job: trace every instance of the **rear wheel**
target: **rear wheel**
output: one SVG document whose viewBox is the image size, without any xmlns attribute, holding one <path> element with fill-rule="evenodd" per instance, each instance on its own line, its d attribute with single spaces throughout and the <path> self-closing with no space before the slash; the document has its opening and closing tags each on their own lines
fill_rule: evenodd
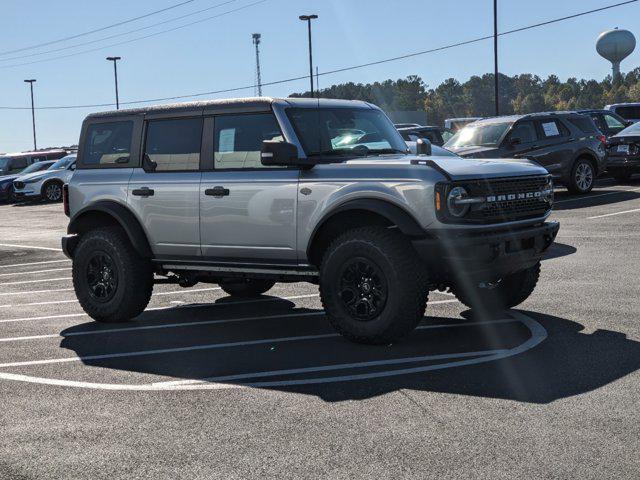
<svg viewBox="0 0 640 480">
<path fill-rule="evenodd" d="M 585 194 L 591 191 L 595 182 L 595 170 L 593 164 L 589 159 L 583 158 L 579 158 L 575 163 L 572 169 L 570 178 L 567 187 L 570 192 L 580 194 Z"/>
<path fill-rule="evenodd" d="M 90 231 L 82 236 L 74 253 L 72 273 L 75 292 L 82 307 L 88 315 L 96 321 L 110 323 L 127 321 L 137 316 L 144 311 L 151 297 L 153 286 L 153 270 L 150 262 L 139 256 L 122 230 L 117 227 L 107 227 Z"/>
<path fill-rule="evenodd" d="M 62 190 L 63 184 L 57 181 L 51 181 L 43 186 L 42 191 L 42 196 L 46 201 L 51 202 L 58 202 L 62 200 Z"/>
<path fill-rule="evenodd" d="M 538 262 L 534 266 L 507 276 L 495 282 L 478 283 L 466 286 L 458 285 L 453 288 L 453 292 L 460 301 L 468 307 L 472 309 L 495 311 L 511 308 L 516 306 L 523 302 L 533 293 L 540 275 L 541 264 Z"/>
<path fill-rule="evenodd" d="M 320 289 L 321 299 L 331 324 L 342 335 L 354 342 L 370 344 L 387 344 L 397 340 L 411 332 L 423 318 L 428 294 L 425 277 L 420 262 L 408 241 L 400 235 L 382 227 L 365 227 L 346 232 L 331 243 L 324 255 L 320 271 Z"/>
<path fill-rule="evenodd" d="M 228 295 L 246 298 L 256 297 L 265 293 L 273 287 L 276 282 L 271 280 L 257 279 L 247 279 L 236 282 L 225 282 L 218 284 Z"/>
</svg>

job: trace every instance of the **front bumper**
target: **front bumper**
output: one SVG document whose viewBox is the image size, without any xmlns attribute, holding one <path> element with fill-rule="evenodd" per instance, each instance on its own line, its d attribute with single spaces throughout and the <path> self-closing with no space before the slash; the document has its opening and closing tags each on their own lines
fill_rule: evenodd
<svg viewBox="0 0 640 480">
<path fill-rule="evenodd" d="M 516 272 L 535 265 L 553 242 L 559 230 L 559 222 L 548 222 L 535 226 L 509 230 L 479 233 L 467 231 L 461 233 L 444 231 L 430 238 L 413 240 L 413 246 L 425 263 L 432 282 L 446 284 L 469 278 L 485 281 L 497 280 Z"/>
<path fill-rule="evenodd" d="M 69 234 L 71 235 L 66 235 L 62 237 L 61 241 L 62 251 L 69 259 L 73 259 L 73 254 L 76 247 L 78 243 L 79 239 L 78 235 L 74 234 Z"/>
</svg>

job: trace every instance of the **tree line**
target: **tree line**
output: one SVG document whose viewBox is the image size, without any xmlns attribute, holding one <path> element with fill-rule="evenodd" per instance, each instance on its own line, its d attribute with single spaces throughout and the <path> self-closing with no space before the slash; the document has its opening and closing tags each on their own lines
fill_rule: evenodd
<svg viewBox="0 0 640 480">
<path fill-rule="evenodd" d="M 425 111 L 430 124 L 442 125 L 445 118 L 459 117 L 494 116 L 494 74 L 488 73 L 481 76 L 473 76 L 463 83 L 450 77 L 435 88 L 429 88 L 419 76 L 412 75 L 402 79 L 363 84 L 350 82 L 322 89 L 315 95 L 326 98 L 362 100 L 373 103 L 388 111 Z M 627 73 L 615 78 L 608 76 L 602 81 L 572 78 L 562 82 L 555 74 L 543 79 L 537 75 L 525 73 L 513 76 L 499 74 L 499 105 L 501 115 L 530 113 L 534 112 L 601 108 L 607 104 L 623 102 L 640 102 L 640 66 Z M 310 96 L 309 92 L 291 94 L 291 97 Z"/>
</svg>

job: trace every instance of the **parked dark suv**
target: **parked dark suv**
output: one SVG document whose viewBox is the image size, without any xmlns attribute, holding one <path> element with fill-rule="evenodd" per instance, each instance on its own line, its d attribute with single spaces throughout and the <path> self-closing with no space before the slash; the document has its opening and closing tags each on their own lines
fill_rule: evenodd
<svg viewBox="0 0 640 480">
<path fill-rule="evenodd" d="M 621 182 L 628 181 L 631 177 L 633 173 L 640 173 L 640 123 L 634 123 L 608 140 L 608 165 L 607 170 L 615 179 Z"/>
<path fill-rule="evenodd" d="M 608 138 L 619 133 L 628 126 L 633 124 L 633 122 L 625 119 L 612 111 L 599 109 L 592 109 L 588 110 L 581 110 L 577 112 L 583 114 L 590 116 L 600 131 Z"/>
<path fill-rule="evenodd" d="M 606 170 L 605 136 L 598 130 L 591 117 L 573 112 L 552 112 L 489 118 L 477 121 L 464 127 L 443 146 L 464 158 L 496 158 L 531 159 L 543 166 L 552 174 L 555 182 L 564 184 L 572 193 L 588 193 L 593 187 L 596 177 Z"/>
<path fill-rule="evenodd" d="M 434 145 L 441 146 L 445 143 L 442 134 L 442 129 L 436 126 L 418 126 L 416 127 L 398 127 L 399 132 L 406 141 L 416 141 L 420 138 L 427 139 Z"/>
</svg>

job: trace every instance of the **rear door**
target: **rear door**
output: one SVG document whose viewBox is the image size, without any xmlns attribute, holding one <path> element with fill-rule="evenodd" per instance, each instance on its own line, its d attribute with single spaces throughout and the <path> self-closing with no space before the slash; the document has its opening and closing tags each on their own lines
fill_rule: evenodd
<svg viewBox="0 0 640 480">
<path fill-rule="evenodd" d="M 201 113 L 188 115 L 148 117 L 145 122 L 141 167 L 135 168 L 128 185 L 127 202 L 140 220 L 147 234 L 152 249 L 157 257 L 171 258 L 188 257 L 200 257 L 199 192 L 201 177 L 200 166 L 203 119 Z"/>
<path fill-rule="evenodd" d="M 557 118 L 548 118 L 536 120 L 539 139 L 537 143 L 537 147 L 531 156 L 551 173 L 560 173 L 566 164 L 572 160 L 574 147 L 576 138 L 572 138 L 569 128 L 563 124 L 561 120 Z"/>
<path fill-rule="evenodd" d="M 283 136 L 273 112 L 263 112 L 219 115 L 207 118 L 204 131 L 211 132 L 211 151 L 205 160 L 209 171 L 204 171 L 200 191 L 200 211 L 202 254 L 209 260 L 215 260 L 254 263 L 293 263 L 297 261 L 296 246 L 296 222 L 298 169 L 275 167 L 266 167 L 261 164 L 261 147 L 264 140 L 282 140 Z"/>
</svg>

